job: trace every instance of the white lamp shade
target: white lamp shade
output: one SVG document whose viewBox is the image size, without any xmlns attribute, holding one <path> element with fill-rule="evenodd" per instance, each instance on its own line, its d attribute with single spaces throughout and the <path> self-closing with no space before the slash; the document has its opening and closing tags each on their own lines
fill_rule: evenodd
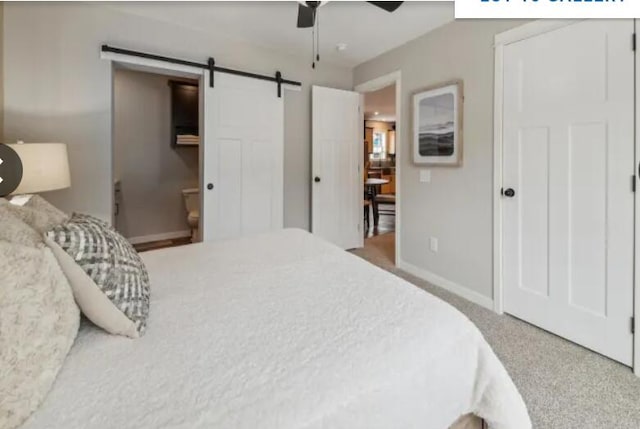
<svg viewBox="0 0 640 429">
<path fill-rule="evenodd" d="M 66 144 L 60 143 L 17 143 L 19 144 L 8 144 L 18 155 L 22 163 L 23 171 L 23 175 L 20 184 L 12 194 L 16 195 L 21 194 L 28 194 L 56 190 L 70 187 L 70 175 Z"/>
</svg>

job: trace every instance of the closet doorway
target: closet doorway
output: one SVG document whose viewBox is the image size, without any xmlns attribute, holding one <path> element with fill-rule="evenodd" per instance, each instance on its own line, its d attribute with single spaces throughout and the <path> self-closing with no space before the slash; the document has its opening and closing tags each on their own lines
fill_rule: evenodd
<svg viewBox="0 0 640 429">
<path fill-rule="evenodd" d="M 188 238 L 186 230 L 173 232 L 188 242 L 229 239 L 283 228 L 284 124 L 284 97 L 287 90 L 300 90 L 301 83 L 283 78 L 279 71 L 273 77 L 216 66 L 211 58 L 208 66 L 199 63 L 111 47 L 104 44 L 100 58 L 110 61 L 113 93 L 112 175 L 114 185 L 113 223 L 118 228 L 124 228 L 118 218 L 118 191 L 124 193 L 123 185 L 116 155 L 117 119 L 115 112 L 117 107 L 116 78 L 121 69 L 167 76 L 175 83 L 168 85 L 169 89 L 179 86 L 185 92 L 188 85 L 197 88 L 198 123 L 170 118 L 165 120 L 170 136 L 166 146 L 195 146 L 174 148 L 181 150 L 193 149 L 188 162 L 192 164 L 197 154 L 198 163 L 197 182 L 190 178 L 197 187 L 181 188 L 179 193 L 188 223 L 190 214 L 183 190 L 194 190 L 199 197 L 197 232 L 192 227 Z M 151 152 L 139 152 L 134 159 L 134 178 L 155 169 L 156 188 L 161 187 L 166 174 L 158 157 Z M 133 122 L 138 134 L 144 134 L 144 124 Z M 158 237 L 150 232 L 143 241 Z M 158 217 L 162 209 L 158 209 L 152 216 Z M 137 236 L 127 233 L 135 241 Z M 152 162 L 152 167 L 144 166 Z"/>
<path fill-rule="evenodd" d="M 186 244 L 200 241 L 200 134 L 200 80 L 198 75 L 173 74 L 163 71 L 125 67 L 115 63 L 113 72 L 113 226 L 140 251 Z"/>
</svg>

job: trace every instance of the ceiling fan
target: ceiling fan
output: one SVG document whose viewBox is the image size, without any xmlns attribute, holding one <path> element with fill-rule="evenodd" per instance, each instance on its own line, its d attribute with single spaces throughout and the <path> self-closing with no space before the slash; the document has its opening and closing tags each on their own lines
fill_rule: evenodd
<svg viewBox="0 0 640 429">
<path fill-rule="evenodd" d="M 314 26 L 316 22 L 316 16 L 318 8 L 323 5 L 329 2 L 327 1 L 298 1 L 298 11 L 297 28 L 310 28 Z M 388 12 L 393 12 L 400 7 L 403 2 L 401 1 L 367 1 L 367 2 Z"/>
<path fill-rule="evenodd" d="M 313 59 L 312 68 L 315 68 L 316 62 L 319 62 L 320 58 L 319 53 L 319 20 L 317 17 L 319 7 L 329 2 L 327 1 L 298 1 L 298 7 L 297 28 L 313 28 L 312 42 L 313 50 Z M 399 8 L 402 5 L 403 1 L 367 1 L 367 2 L 388 12 L 393 12 Z"/>
</svg>

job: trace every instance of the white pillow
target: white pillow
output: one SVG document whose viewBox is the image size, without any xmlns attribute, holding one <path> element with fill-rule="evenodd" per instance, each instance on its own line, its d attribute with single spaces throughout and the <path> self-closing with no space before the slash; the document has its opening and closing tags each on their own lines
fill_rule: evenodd
<svg viewBox="0 0 640 429">
<path fill-rule="evenodd" d="M 136 327 L 133 321 L 127 318 L 124 313 L 119 310 L 100 289 L 70 255 L 49 237 L 45 237 L 45 242 L 52 251 L 70 283 L 75 300 L 81 309 L 83 314 L 96 325 L 102 328 L 112 334 L 121 335 L 135 338 L 139 337 Z"/>
<path fill-rule="evenodd" d="M 90 320 L 110 333 L 136 338 L 144 333 L 148 316 L 150 288 L 148 274 L 142 260 L 128 241 L 112 228 L 100 220 L 87 215 L 73 214 L 70 220 L 55 227 L 46 234 L 46 241 L 56 256 L 71 285 L 76 299 L 82 311 Z"/>
<path fill-rule="evenodd" d="M 77 335 L 80 314 L 68 282 L 51 251 L 43 243 L 40 234 L 18 218 L 6 205 L 6 201 L 0 201 L 0 271 L 2 280 L 0 290 L 0 428 L 11 429 L 18 427 L 37 409 L 48 393 Z"/>
</svg>

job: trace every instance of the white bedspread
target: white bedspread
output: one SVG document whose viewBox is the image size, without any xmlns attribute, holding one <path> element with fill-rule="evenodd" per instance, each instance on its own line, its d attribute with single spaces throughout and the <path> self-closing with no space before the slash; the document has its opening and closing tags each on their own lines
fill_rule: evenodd
<svg viewBox="0 0 640 429">
<path fill-rule="evenodd" d="M 464 413 L 472 412 L 484 418 L 492 429 L 526 429 L 532 427 L 524 404 L 509 376 L 475 326 L 451 306 L 408 283 L 302 231 L 288 230 L 230 242 L 200 244 L 143 253 L 152 281 L 151 315 L 146 336 L 135 340 L 110 335 L 85 323 L 53 389 L 40 410 L 25 424 L 24 429 L 127 428 L 279 428 L 424 428 L 445 429 Z"/>
</svg>

